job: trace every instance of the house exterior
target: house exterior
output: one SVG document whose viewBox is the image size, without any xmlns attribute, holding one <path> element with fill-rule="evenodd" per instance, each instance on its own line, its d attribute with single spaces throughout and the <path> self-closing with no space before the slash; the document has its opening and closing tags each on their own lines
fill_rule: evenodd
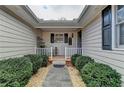
<svg viewBox="0 0 124 93">
<path fill-rule="evenodd" d="M 73 22 L 75 23 L 67 22 L 48 22 L 44 23 L 40 22 L 38 24 L 38 21 L 35 15 L 30 12 L 26 7 L 22 6 L 0 6 L 0 59 L 8 58 L 12 57 L 21 56 L 28 54 L 36 53 L 36 49 L 37 47 L 41 48 L 48 48 L 52 47 L 54 53 L 55 51 L 56 53 L 55 49 L 57 48 L 57 54 L 55 55 L 61 55 L 65 56 L 67 51 L 67 49 L 65 52 L 65 48 L 81 48 L 80 52 L 81 54 L 89 56 L 93 58 L 98 62 L 102 63 L 107 64 L 118 71 L 122 76 L 122 86 L 124 86 L 124 6 L 121 5 L 117 6 L 114 5 L 110 6 L 101 6 L 97 5 L 93 6 L 91 5 L 86 7 L 86 8 L 82 13 L 77 23 Z M 40 45 L 41 41 L 43 44 L 43 46 Z M 75 50 L 70 50 L 73 51 Z"/>
</svg>

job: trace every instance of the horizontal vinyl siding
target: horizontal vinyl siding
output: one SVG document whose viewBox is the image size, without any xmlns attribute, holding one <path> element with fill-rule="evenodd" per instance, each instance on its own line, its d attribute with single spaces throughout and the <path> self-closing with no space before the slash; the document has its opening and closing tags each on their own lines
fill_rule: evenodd
<svg viewBox="0 0 124 93">
<path fill-rule="evenodd" d="M 5 11 L 0 10 L 0 59 L 8 58 L 13 57 L 22 56 L 27 54 L 31 54 L 35 53 L 36 41 L 36 36 L 34 32 L 33 33 L 32 29 L 27 26 L 11 16 L 4 12 Z"/>
<path fill-rule="evenodd" d="M 113 51 L 109 50 L 111 51 L 106 50 L 102 50 L 102 29 L 101 31 L 102 27 L 101 29 L 102 25 L 101 16 L 99 15 L 96 19 L 83 29 L 83 44 L 84 54 L 90 56 L 96 60 L 98 62 L 103 63 L 109 65 L 113 68 L 117 70 L 120 74 L 121 72 L 122 78 L 122 86 L 124 86 L 124 51 L 117 51 L 111 50 Z"/>
</svg>

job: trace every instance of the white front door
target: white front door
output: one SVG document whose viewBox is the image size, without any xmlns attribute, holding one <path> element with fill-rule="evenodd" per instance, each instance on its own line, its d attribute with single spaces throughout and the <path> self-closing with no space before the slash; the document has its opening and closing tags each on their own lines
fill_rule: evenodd
<svg viewBox="0 0 124 93">
<path fill-rule="evenodd" d="M 54 49 L 57 48 L 57 55 L 64 55 L 65 51 L 64 53 L 65 49 L 64 51 L 65 47 L 65 44 L 63 43 L 54 43 L 53 48 L 55 53 L 56 50 Z"/>
<path fill-rule="evenodd" d="M 54 43 L 52 43 L 53 51 L 56 52 L 56 49 L 54 48 L 58 48 L 57 49 L 57 55 L 64 55 L 65 53 L 65 47 L 69 44 L 65 43 L 64 42 L 64 33 L 56 33 L 58 32 L 54 33 Z M 56 56 L 56 53 L 54 53 L 55 54 Z"/>
</svg>

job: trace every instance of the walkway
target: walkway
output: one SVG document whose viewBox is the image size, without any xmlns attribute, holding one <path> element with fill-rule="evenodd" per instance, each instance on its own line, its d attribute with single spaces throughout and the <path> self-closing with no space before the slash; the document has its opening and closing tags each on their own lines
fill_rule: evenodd
<svg viewBox="0 0 124 93">
<path fill-rule="evenodd" d="M 67 67 L 66 68 L 65 64 L 63 60 L 58 61 L 58 60 L 54 61 L 53 60 L 53 65 L 49 72 L 48 73 L 45 79 L 45 81 L 44 81 L 42 86 L 45 87 L 73 87 L 69 74 Z"/>
</svg>

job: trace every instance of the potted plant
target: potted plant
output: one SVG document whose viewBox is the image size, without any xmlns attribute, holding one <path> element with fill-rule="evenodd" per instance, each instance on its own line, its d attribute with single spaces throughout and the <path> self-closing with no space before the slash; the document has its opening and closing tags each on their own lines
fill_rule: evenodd
<svg viewBox="0 0 124 93">
<path fill-rule="evenodd" d="M 53 61 L 53 60 L 50 56 L 48 59 L 48 60 L 51 65 Z"/>
<path fill-rule="evenodd" d="M 72 66 L 71 62 L 71 58 L 67 58 L 66 61 L 66 65 L 68 66 Z"/>
</svg>

